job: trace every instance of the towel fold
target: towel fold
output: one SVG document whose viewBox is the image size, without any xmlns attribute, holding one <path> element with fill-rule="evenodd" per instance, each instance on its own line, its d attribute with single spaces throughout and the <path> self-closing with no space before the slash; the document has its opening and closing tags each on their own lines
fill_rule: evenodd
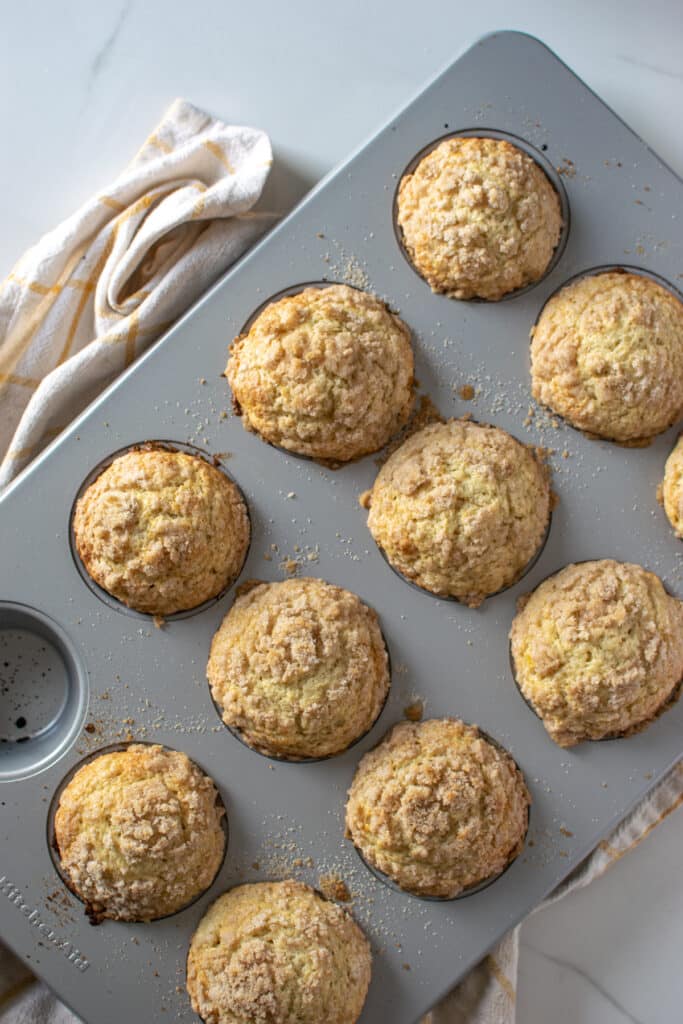
<svg viewBox="0 0 683 1024">
<path fill-rule="evenodd" d="M 0 454 L 0 488 L 5 485 L 107 385 L 185 311 L 273 221 L 273 215 L 250 212 L 261 193 L 273 159 L 268 135 L 250 127 L 229 127 L 182 100 L 176 100 L 130 164 L 116 180 L 24 254 L 0 289 Z"/>
</svg>

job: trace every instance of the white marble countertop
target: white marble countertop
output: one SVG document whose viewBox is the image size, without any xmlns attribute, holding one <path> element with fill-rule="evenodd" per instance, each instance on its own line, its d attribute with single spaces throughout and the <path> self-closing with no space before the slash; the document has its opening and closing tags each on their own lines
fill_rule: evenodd
<svg viewBox="0 0 683 1024">
<path fill-rule="evenodd" d="M 542 38 L 679 173 L 683 175 L 683 133 L 679 130 L 683 100 L 683 4 L 678 0 L 579 0 L 563 5 L 537 0 L 460 4 L 452 0 L 349 0 L 335 5 L 313 0 L 235 4 L 229 0 L 197 0 L 186 5 L 170 0 L 112 0 L 107 4 L 70 0 L 53 4 L 27 0 L 3 7 L 0 40 L 0 114 L 3 130 L 0 169 L 0 277 L 8 272 L 20 252 L 117 173 L 174 97 L 181 95 L 232 123 L 251 123 L 269 131 L 277 156 L 267 198 L 283 210 L 392 115 L 431 77 L 483 33 L 504 27 L 527 31 Z M 683 813 L 677 812 L 596 884 L 532 918 L 523 928 L 518 1005 L 518 1024 L 671 1024 L 682 1019 L 683 984 L 678 955 L 683 944 L 683 890 L 677 882 L 683 838 Z"/>
</svg>

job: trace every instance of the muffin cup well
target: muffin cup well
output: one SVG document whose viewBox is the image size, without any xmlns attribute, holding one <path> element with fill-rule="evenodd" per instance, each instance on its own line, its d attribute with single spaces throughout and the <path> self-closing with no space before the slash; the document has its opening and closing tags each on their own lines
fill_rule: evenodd
<svg viewBox="0 0 683 1024">
<path fill-rule="evenodd" d="M 216 804 L 222 808 L 221 827 L 224 833 L 224 849 L 219 865 L 209 885 L 176 911 L 143 921 L 135 919 L 109 918 L 106 914 L 95 912 L 81 896 L 73 885 L 69 876 L 62 866 L 55 830 L 55 818 L 62 793 L 80 769 L 105 754 L 127 750 L 130 746 L 161 746 L 168 751 L 184 753 L 166 745 L 142 740 L 130 740 L 106 745 L 80 759 L 64 776 L 55 790 L 49 804 L 46 826 L 46 836 L 49 855 L 56 872 L 67 889 L 85 907 L 85 913 L 92 925 L 97 925 L 106 920 L 118 920 L 128 924 L 147 924 L 173 917 L 194 905 L 214 884 L 224 865 L 229 845 L 229 826 L 227 810 L 225 803 L 212 776 L 191 758 L 192 763 L 207 777 L 212 781 L 216 790 Z"/>
<path fill-rule="evenodd" d="M 392 316 L 399 316 L 389 305 L 373 293 L 349 284 L 345 280 L 324 279 L 304 282 L 289 286 L 273 294 L 261 303 L 250 315 L 239 330 L 235 340 L 247 334 L 254 323 L 266 308 L 282 299 L 299 294 L 309 288 L 321 290 L 339 285 L 350 288 L 355 291 L 374 296 Z M 291 457 L 314 463 L 330 470 L 339 470 L 371 455 L 376 455 L 380 449 L 343 461 L 312 456 L 277 444 L 262 435 L 256 430 L 252 430 L 259 439 L 273 449 Z M 232 403 L 236 415 L 242 416 L 241 406 L 233 394 Z M 396 434 L 385 443 L 390 445 Z M 413 340 L 413 334 L 411 329 L 411 344 Z M 403 322 L 410 331 L 409 326 Z"/>
<path fill-rule="evenodd" d="M 551 499 L 547 523 L 543 536 L 536 550 L 528 561 L 519 571 L 513 580 L 497 591 L 484 597 L 479 605 L 469 605 L 460 598 L 453 595 L 438 593 L 422 586 L 396 568 L 383 548 L 371 534 L 373 540 L 380 554 L 391 570 L 400 580 L 416 590 L 433 598 L 475 608 L 479 607 L 489 600 L 504 593 L 519 583 L 533 568 L 541 557 L 548 541 L 552 524 L 553 511 L 552 488 L 551 489 Z M 504 431 L 519 444 L 526 448 L 530 447 L 509 432 Z M 487 426 L 472 418 L 468 422 L 475 423 L 483 426 Z"/>
<path fill-rule="evenodd" d="M 562 226 L 559 239 L 548 265 L 539 279 L 520 288 L 510 291 L 496 300 L 475 297 L 450 301 L 480 303 L 503 302 L 524 295 L 541 284 L 558 265 L 564 252 L 569 235 L 571 215 L 569 201 L 562 178 L 553 165 L 541 151 L 523 138 L 501 130 L 481 127 L 446 132 L 423 147 L 418 153 L 414 155 L 398 176 L 392 204 L 392 220 L 395 237 L 402 255 L 415 274 L 424 282 L 429 284 L 411 259 L 398 218 L 398 200 L 400 187 L 405 177 L 413 172 L 421 161 L 425 157 L 447 139 L 461 137 L 493 139 L 508 142 L 529 156 L 537 165 L 549 181 L 558 197 L 562 220 Z"/>
<path fill-rule="evenodd" d="M 38 608 L 16 602 L 0 601 L 0 783 L 27 779 L 49 768 L 72 747 L 80 733 L 86 716 L 89 697 L 89 683 L 87 667 L 78 648 L 62 625 Z"/>
<path fill-rule="evenodd" d="M 349 907 L 342 903 L 327 896 L 315 886 L 309 884 L 309 886 L 321 900 L 337 905 L 355 921 L 355 917 L 351 913 Z M 200 922 L 198 923 L 190 938 L 184 961 L 185 971 L 185 976 L 184 987 L 185 995 L 189 997 L 187 975 L 188 977 L 188 966 L 191 944 L 197 927 Z M 248 882 L 234 882 L 215 898 L 218 899 L 235 888 L 252 883 Z M 285 876 L 285 878 L 267 877 L 258 879 L 258 883 L 265 882 L 278 882 L 286 880 L 292 876 Z M 207 1024 L 207 1020 L 196 1011 L 192 1011 L 202 1024 Z"/>
<path fill-rule="evenodd" d="M 83 582 L 102 603 L 119 612 L 146 621 L 161 619 L 164 623 L 185 619 L 201 613 L 221 600 L 231 588 L 239 577 L 249 556 L 253 535 L 250 510 L 246 497 L 238 483 L 217 458 L 212 457 L 208 452 L 188 443 L 164 440 L 151 440 L 127 445 L 110 454 L 94 467 L 82 482 L 74 498 L 69 515 L 69 544 L 73 562 Z M 74 529 L 74 520 L 77 504 L 88 488 L 117 458 L 129 452 L 156 450 L 170 452 L 181 452 L 199 458 L 223 474 L 236 488 L 244 506 L 249 526 L 249 538 L 243 559 L 238 571 L 218 593 L 195 607 L 160 616 L 138 610 L 125 604 L 98 584 L 89 574 L 78 551 Z"/>
<path fill-rule="evenodd" d="M 511 856 L 505 866 L 501 871 L 467 887 L 454 896 L 438 896 L 421 894 L 400 886 L 396 881 L 369 862 L 355 843 L 350 839 L 356 853 L 363 864 L 376 879 L 389 888 L 398 893 L 426 902 L 448 903 L 467 898 L 483 891 L 491 886 L 505 874 L 522 853 L 525 847 L 530 826 L 531 812 L 530 802 L 527 806 L 527 817 L 526 826 L 518 852 Z M 476 726 L 480 736 L 501 752 L 511 759 L 524 780 L 524 775 L 516 760 L 504 746 L 481 727 Z"/>
<path fill-rule="evenodd" d="M 279 755 L 252 745 L 237 727 L 228 725 L 222 718 L 222 707 L 214 697 L 211 687 L 207 682 L 210 698 L 222 725 L 225 729 L 249 750 L 271 761 L 279 763 L 304 764 L 316 764 L 341 756 L 361 742 L 376 726 L 385 708 L 391 693 L 392 679 L 392 666 L 390 649 L 382 632 L 382 637 L 387 655 L 389 681 L 389 685 L 381 705 L 374 719 L 367 729 L 357 737 L 343 749 L 333 753 L 318 757 L 311 757 L 288 755 Z"/>
<path fill-rule="evenodd" d="M 547 297 L 538 312 L 531 329 L 529 343 L 531 348 L 533 332 L 537 326 L 547 305 L 564 289 L 585 278 L 607 273 L 628 274 L 649 278 L 666 290 L 683 303 L 683 293 L 669 281 L 656 273 L 646 268 L 623 263 L 616 263 L 593 266 L 578 272 L 560 283 Z M 576 426 L 560 413 L 548 406 L 543 405 L 556 419 L 591 440 L 607 442 L 623 448 L 647 447 L 659 436 L 674 425 L 678 420 L 674 420 L 656 434 L 627 441 L 619 440 L 603 435 L 593 433 Z"/>
<path fill-rule="evenodd" d="M 654 714 L 643 722 L 637 723 L 625 730 L 607 734 L 598 738 L 584 737 L 573 746 L 586 742 L 594 743 L 612 741 L 627 738 L 643 731 L 677 702 L 683 690 L 683 678 L 674 687 Z M 543 717 L 536 708 L 531 700 L 524 694 L 517 677 L 515 662 L 512 651 L 512 640 L 508 638 L 508 654 L 510 669 L 513 681 L 520 696 L 526 705 L 546 729 Z M 534 591 L 544 583 L 560 573 L 569 565 L 578 565 L 585 564 L 596 559 L 582 559 L 565 565 L 546 576 L 534 587 Z M 548 733 L 549 738 L 554 742 Z"/>
</svg>

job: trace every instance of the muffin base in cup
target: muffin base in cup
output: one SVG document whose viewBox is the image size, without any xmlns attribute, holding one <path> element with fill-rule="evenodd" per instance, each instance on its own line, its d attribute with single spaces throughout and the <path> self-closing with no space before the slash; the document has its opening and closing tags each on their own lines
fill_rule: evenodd
<svg viewBox="0 0 683 1024">
<path fill-rule="evenodd" d="M 250 554 L 253 534 L 249 504 L 243 491 L 238 483 L 217 458 L 204 450 L 188 443 L 163 440 L 153 440 L 133 443 L 119 449 L 107 456 L 90 471 L 79 487 L 71 506 L 68 531 L 70 552 L 77 572 L 90 591 L 105 605 L 117 611 L 145 621 L 171 622 L 188 618 L 204 611 L 220 601 L 234 585 L 241 574 Z M 101 474 L 118 458 L 129 452 L 154 450 L 170 452 L 180 452 L 199 458 L 222 473 L 236 488 L 245 509 L 249 530 L 249 537 L 244 556 L 239 569 L 217 594 L 196 606 L 169 614 L 159 615 L 140 611 L 126 604 L 98 584 L 89 573 L 78 552 L 74 528 L 74 518 L 78 501 Z"/>
<path fill-rule="evenodd" d="M 466 887 L 454 896 L 442 896 L 419 893 L 401 886 L 390 876 L 383 872 L 369 861 L 364 855 L 351 837 L 347 836 L 360 860 L 370 873 L 379 881 L 394 891 L 421 901 L 443 903 L 453 902 L 464 899 L 483 891 L 491 886 L 503 876 L 524 851 L 527 841 L 531 819 L 531 801 L 527 805 L 526 826 L 519 844 L 519 849 L 511 856 L 502 870 Z M 523 779 L 524 775 L 516 760 L 504 746 L 481 727 L 476 726 L 480 736 L 512 761 Z"/>
<path fill-rule="evenodd" d="M 392 683 L 392 666 L 390 649 L 382 632 L 382 636 L 387 656 L 387 667 L 389 678 L 389 685 L 381 705 L 374 719 L 367 729 L 344 748 L 336 752 L 321 756 L 299 756 L 283 754 L 277 754 L 265 748 L 260 748 L 250 743 L 244 736 L 241 730 L 234 726 L 228 725 L 223 719 L 221 705 L 215 699 L 209 684 L 209 695 L 221 723 L 226 730 L 248 749 L 261 756 L 276 763 L 313 764 L 324 762 L 341 756 L 361 742 L 374 728 L 379 721 L 384 711 L 391 693 Z"/>
<path fill-rule="evenodd" d="M 497 591 L 484 597 L 478 605 L 471 605 L 454 595 L 438 593 L 420 585 L 414 580 L 406 576 L 393 565 L 385 551 L 379 543 L 373 539 L 380 554 L 394 574 L 404 583 L 416 590 L 437 599 L 451 602 L 475 609 L 480 607 L 488 601 L 504 593 L 519 583 L 534 567 L 542 555 L 548 540 L 552 523 L 552 508 L 551 508 L 543 537 L 537 549 L 527 563 L 513 580 Z"/>
<path fill-rule="evenodd" d="M 641 722 L 637 723 L 622 731 L 610 733 L 600 737 L 584 737 L 570 747 L 560 747 L 560 749 L 570 750 L 582 743 L 591 743 L 608 742 L 627 738 L 643 732 L 677 703 L 683 691 L 683 678 L 674 687 L 652 716 Z M 511 642 L 509 642 L 509 659 L 512 677 L 521 698 L 543 726 L 546 733 L 544 720 L 530 699 L 525 696 L 518 681 L 515 668 Z M 547 734 L 549 739 L 554 743 L 551 736 Z"/>
<path fill-rule="evenodd" d="M 429 283 L 412 260 L 398 219 L 399 207 L 398 201 L 401 185 L 405 177 L 413 173 L 420 162 L 443 142 L 452 138 L 482 138 L 508 142 L 533 160 L 548 180 L 559 200 L 562 223 L 560 235 L 550 260 L 543 273 L 537 280 L 513 290 L 494 300 L 476 296 L 464 299 L 453 299 L 442 293 L 436 293 L 441 297 L 457 302 L 495 304 L 522 296 L 540 285 L 555 269 L 563 256 L 569 236 L 571 221 L 571 211 L 568 196 L 561 176 L 551 162 L 540 149 L 522 138 L 503 130 L 481 127 L 448 131 L 433 140 L 416 153 L 398 175 L 392 203 L 392 220 L 394 233 L 400 252 L 414 273 L 429 287 Z"/>
<path fill-rule="evenodd" d="M 206 777 L 211 779 L 216 789 L 216 804 L 224 809 L 220 821 L 224 836 L 223 853 L 219 864 L 208 886 L 183 905 L 173 912 L 144 920 L 136 918 L 111 918 L 104 912 L 95 910 L 78 892 L 62 865 L 55 829 L 55 818 L 62 794 L 68 785 L 80 769 L 105 754 L 124 751 L 133 746 L 161 746 L 166 750 L 176 753 L 185 753 L 163 744 L 158 744 L 151 741 L 134 739 L 106 745 L 80 759 L 61 779 L 50 800 L 46 825 L 46 834 L 48 850 L 53 866 L 60 879 L 69 892 L 84 906 L 86 915 L 92 925 L 98 925 L 107 920 L 114 920 L 129 924 L 147 924 L 173 917 L 192 906 L 208 892 L 215 882 L 225 863 L 229 844 L 229 823 L 226 805 L 213 778 L 194 760 L 185 755 Z"/>
</svg>

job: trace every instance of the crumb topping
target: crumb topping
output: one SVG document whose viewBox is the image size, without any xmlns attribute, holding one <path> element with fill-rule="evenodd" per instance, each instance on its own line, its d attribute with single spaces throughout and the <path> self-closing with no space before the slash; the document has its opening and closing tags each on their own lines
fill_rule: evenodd
<svg viewBox="0 0 683 1024">
<path fill-rule="evenodd" d="M 551 500 L 548 471 L 530 450 L 501 429 L 453 419 L 447 423 L 434 423 L 408 438 L 380 470 L 371 493 L 368 527 L 392 565 L 410 580 L 435 593 L 452 596 L 473 606 L 517 580 L 543 541 L 549 520 Z"/>
<path fill-rule="evenodd" d="M 532 333 L 531 355 L 533 396 L 580 430 L 617 442 L 635 442 L 654 437 L 683 416 L 683 303 L 661 285 L 642 275 L 620 272 L 609 272 L 585 277 L 564 288 L 548 301 Z"/>
<path fill-rule="evenodd" d="M 289 880 L 243 885 L 228 891 L 209 908 L 192 938 L 187 965 L 187 985 L 193 1007 L 207 1024 L 355 1024 L 361 1012 L 370 981 L 371 957 L 368 941 L 349 914 L 302 883 Z"/>
<path fill-rule="evenodd" d="M 289 450 L 323 460 L 345 462 L 381 448 L 407 420 L 414 402 L 413 357 L 409 328 L 375 296 L 344 285 L 335 285 L 324 288 L 308 288 L 269 304 L 246 332 L 232 343 L 226 374 L 247 428 L 257 431 L 265 440 Z"/>
<path fill-rule="evenodd" d="M 444 140 L 421 160 L 413 172 L 403 178 L 398 193 L 398 220 L 410 258 L 434 290 L 458 299 L 480 298 L 496 300 L 539 279 L 546 270 L 560 236 L 562 221 L 559 197 L 545 174 L 531 157 L 507 141 L 487 138 L 452 137 Z"/>
<path fill-rule="evenodd" d="M 104 589 L 130 607 L 159 616 L 193 608 L 221 592 L 240 571 L 248 547 L 250 531 L 247 510 L 236 486 L 219 470 L 195 455 L 152 447 L 132 450 L 116 458 L 87 489 L 77 504 L 73 526 L 78 554 L 91 577 Z"/>
<path fill-rule="evenodd" d="M 185 754 L 155 745 L 133 744 L 124 750 L 102 754 L 79 769 L 62 792 L 55 818 L 55 834 L 61 866 L 79 896 L 95 916 L 131 921 L 150 920 L 176 912 L 210 886 L 223 858 L 226 837 L 220 822 L 224 812 L 213 782 Z"/>
<path fill-rule="evenodd" d="M 389 688 L 388 657 L 376 613 L 361 602 L 355 594 L 317 579 L 303 578 L 273 583 L 260 583 L 236 600 L 213 639 L 207 672 L 214 698 L 221 707 L 225 723 L 239 730 L 247 742 L 262 752 L 295 757 L 323 757 L 342 751 L 369 729 L 379 713 Z"/>
<path fill-rule="evenodd" d="M 368 862 L 394 880 L 400 887 L 419 895 L 452 898 L 471 886 L 500 873 L 521 850 L 528 823 L 529 795 L 521 773 L 510 756 L 484 738 L 477 728 L 452 719 L 432 720 L 417 723 L 403 722 L 394 727 L 383 741 L 361 759 L 349 793 L 346 811 L 346 832 Z"/>
<path fill-rule="evenodd" d="M 566 748 L 583 740 L 625 734 L 649 722 L 667 702 L 683 677 L 683 603 L 668 595 L 658 577 L 636 565 L 607 560 L 570 565 L 539 585 L 523 604 L 513 622 L 510 635 L 516 678 L 521 690 L 538 713 L 553 741 Z"/>
</svg>

